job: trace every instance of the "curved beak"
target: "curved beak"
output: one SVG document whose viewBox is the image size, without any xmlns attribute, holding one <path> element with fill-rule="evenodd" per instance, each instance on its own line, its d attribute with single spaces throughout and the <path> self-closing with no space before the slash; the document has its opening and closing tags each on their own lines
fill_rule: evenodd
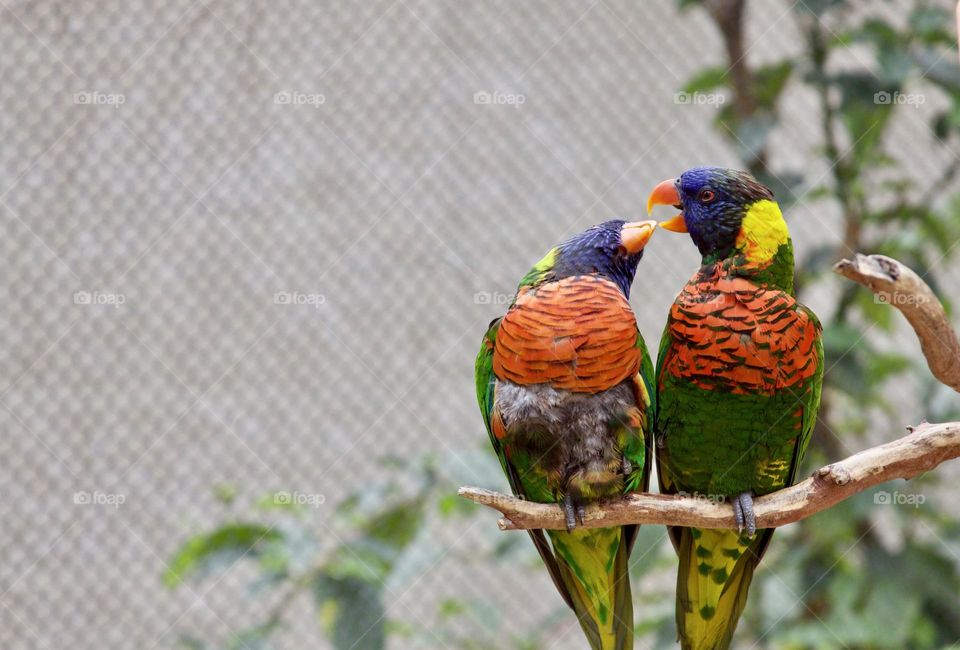
<svg viewBox="0 0 960 650">
<path fill-rule="evenodd" d="M 630 254 L 636 254 L 642 250 L 654 232 L 657 226 L 657 222 L 653 220 L 633 222 L 624 223 L 621 229 L 621 244 L 626 251 Z"/>
<path fill-rule="evenodd" d="M 675 179 L 668 179 L 658 184 L 649 195 L 647 205 L 648 215 L 652 213 L 654 205 L 672 205 L 678 209 L 681 209 L 681 202 L 679 194 L 676 187 L 676 183 Z M 682 213 L 658 224 L 661 228 L 675 232 L 685 233 L 687 230 L 683 215 Z"/>
</svg>

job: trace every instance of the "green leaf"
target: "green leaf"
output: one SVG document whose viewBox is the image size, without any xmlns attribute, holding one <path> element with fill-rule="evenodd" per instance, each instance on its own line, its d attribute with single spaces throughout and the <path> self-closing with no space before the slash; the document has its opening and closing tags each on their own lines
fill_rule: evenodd
<svg viewBox="0 0 960 650">
<path fill-rule="evenodd" d="M 754 91 L 757 99 L 758 105 L 767 109 L 773 109 L 791 74 L 794 65 L 792 61 L 787 60 L 759 67 L 755 72 Z"/>
<path fill-rule="evenodd" d="M 943 7 L 931 6 L 918 6 L 910 13 L 909 24 L 914 36 L 928 46 L 937 45 L 945 45 L 952 48 L 955 44 L 954 37 L 948 27 L 953 23 L 952 16 Z"/>
<path fill-rule="evenodd" d="M 372 539 L 380 541 L 396 549 L 402 549 L 413 540 L 421 526 L 424 504 L 422 499 L 415 499 L 400 504 L 386 510 L 375 517 L 364 527 L 366 535 Z"/>
<path fill-rule="evenodd" d="M 441 602 L 439 609 L 439 613 L 441 617 L 446 618 L 454 617 L 463 614 L 467 609 L 463 602 L 454 598 L 448 598 Z"/>
<path fill-rule="evenodd" d="M 852 142 L 852 157 L 857 164 L 861 165 L 867 162 L 881 140 L 892 112 L 894 97 L 900 90 L 899 86 L 882 83 L 869 73 L 843 73 L 832 78 L 832 84 L 838 86 L 841 92 L 840 112 Z"/>
<path fill-rule="evenodd" d="M 458 516 L 466 516 L 478 513 L 478 510 L 474 504 L 454 493 L 449 493 L 441 496 L 437 502 L 438 510 L 443 517 Z"/>
<path fill-rule="evenodd" d="M 718 66 L 704 69 L 699 72 L 686 83 L 682 88 L 683 92 L 691 94 L 699 92 L 708 92 L 723 87 L 728 86 L 729 82 L 728 71 L 726 67 Z"/>
<path fill-rule="evenodd" d="M 321 625 L 337 650 L 382 650 L 386 643 L 386 612 L 382 599 L 381 589 L 377 584 L 354 577 L 338 577 L 327 574 L 320 574 L 314 584 L 313 593 Z"/>
<path fill-rule="evenodd" d="M 255 558 L 261 555 L 269 546 L 282 540 L 281 533 L 262 524 L 250 523 L 235 523 L 222 526 L 211 533 L 197 535 L 184 543 L 171 560 L 169 568 L 164 576 L 164 582 L 170 587 L 176 586 L 192 575 L 199 573 L 207 573 L 222 567 L 228 566 L 240 558 Z"/>
<path fill-rule="evenodd" d="M 236 500 L 237 492 L 235 485 L 223 483 L 222 484 L 218 484 L 213 487 L 213 493 L 215 498 L 224 505 L 230 505 Z"/>
<path fill-rule="evenodd" d="M 879 67 L 879 75 L 884 83 L 898 86 L 902 84 L 913 66 L 912 59 L 909 50 L 909 36 L 898 31 L 891 25 L 879 19 L 869 19 L 856 29 L 850 31 L 852 40 L 869 43 L 873 46 Z"/>
</svg>

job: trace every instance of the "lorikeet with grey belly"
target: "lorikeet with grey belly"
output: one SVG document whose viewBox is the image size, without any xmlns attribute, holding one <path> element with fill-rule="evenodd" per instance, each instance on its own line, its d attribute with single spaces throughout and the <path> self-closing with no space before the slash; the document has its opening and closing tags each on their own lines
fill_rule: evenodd
<svg viewBox="0 0 960 650">
<path fill-rule="evenodd" d="M 695 168 L 658 185 L 649 197 L 648 212 L 656 204 L 674 205 L 683 213 L 659 225 L 665 229 L 688 233 L 702 254 L 702 264 L 676 299 L 670 311 L 657 360 L 658 411 L 655 426 L 658 474 L 662 492 L 707 495 L 731 500 L 740 531 L 673 527 L 668 531 L 679 557 L 676 618 L 679 638 L 685 650 L 727 649 L 745 604 L 752 574 L 770 541 L 773 529 L 757 531 L 751 497 L 770 493 L 793 483 L 812 432 L 820 402 L 823 371 L 821 328 L 816 316 L 794 298 L 794 253 L 786 224 L 771 191 L 745 172 L 716 168 Z"/>
<path fill-rule="evenodd" d="M 616 219 L 593 227 L 550 250 L 524 277 L 505 316 L 491 322 L 475 364 L 478 399 L 490 438 L 514 493 L 532 501 L 560 504 L 565 512 L 567 531 L 530 531 L 530 535 L 563 599 L 573 609 L 593 650 L 628 650 L 633 647 L 633 614 L 627 562 L 637 531 L 637 526 L 579 530 L 585 504 L 648 487 L 651 461 L 649 428 L 653 417 L 653 366 L 627 299 L 644 246 L 657 225 L 652 221 L 628 223 Z"/>
</svg>

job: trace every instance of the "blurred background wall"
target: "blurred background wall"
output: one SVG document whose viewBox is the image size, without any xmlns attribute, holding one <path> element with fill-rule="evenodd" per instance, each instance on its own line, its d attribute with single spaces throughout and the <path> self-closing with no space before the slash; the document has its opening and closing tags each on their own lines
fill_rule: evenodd
<svg viewBox="0 0 960 650">
<path fill-rule="evenodd" d="M 353 3 L 188 1 L 152 2 L 0 2 L 0 275 L 0 648 L 81 648 L 258 647 L 241 633 L 278 608 L 285 624 L 272 635 L 273 648 L 333 647 L 338 607 L 362 607 L 316 586 L 285 599 L 284 580 L 319 561 L 336 573 L 366 557 L 354 545 L 366 513 L 399 496 L 432 489 L 429 505 L 399 517 L 417 521 L 393 557 L 378 594 L 389 647 L 582 647 L 580 635 L 522 537 L 497 533 L 493 513 L 463 508 L 444 496 L 461 483 L 503 488 L 474 400 L 473 361 L 485 325 L 504 310 L 518 278 L 554 243 L 598 221 L 645 218 L 645 198 L 653 184 L 697 164 L 743 167 L 743 146 L 714 123 L 730 92 L 677 95 L 707 66 L 727 67 L 724 41 L 707 11 L 670 2 L 443 2 L 392 0 Z M 845 240 L 843 209 L 817 191 L 832 178 L 823 156 L 822 103 L 798 69 L 778 95 L 778 124 L 765 141 L 768 168 L 803 175 L 787 215 L 799 255 L 826 249 L 819 270 L 827 269 Z M 922 105 L 898 107 L 883 141 L 905 164 L 875 173 L 912 182 L 905 196 L 922 196 L 958 154 L 930 122 L 951 104 L 951 94 L 930 85 Z M 648 343 L 655 348 L 671 300 L 699 261 L 687 239 L 660 232 L 643 259 L 631 300 Z M 178 584 L 170 572 L 187 540 L 222 525 L 254 521 L 286 536 L 284 570 L 265 574 L 266 552 L 238 553 Z M 637 642 L 642 648 L 670 642 L 672 565 L 662 529 L 649 528 L 637 556 L 638 620 L 666 631 Z M 753 2 L 745 20 L 745 59 L 758 68 L 804 52 L 798 2 Z M 880 440 L 925 416 L 932 389 L 920 370 L 883 384 L 892 410 L 868 419 Z M 825 319 L 835 312 L 840 282 L 820 277 L 803 297 Z M 849 7 L 849 16 L 869 10 L 902 27 L 913 2 L 862 3 Z M 877 344 L 919 359 L 913 336 L 895 323 Z M 876 66 L 869 44 L 853 44 L 836 58 L 838 69 Z M 944 295 L 957 297 L 960 286 L 941 263 Z M 284 499 L 305 506 L 289 514 Z"/>
</svg>

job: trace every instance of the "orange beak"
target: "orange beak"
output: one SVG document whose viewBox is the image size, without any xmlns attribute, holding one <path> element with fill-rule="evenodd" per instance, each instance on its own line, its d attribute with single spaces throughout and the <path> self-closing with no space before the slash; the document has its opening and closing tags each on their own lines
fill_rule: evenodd
<svg viewBox="0 0 960 650">
<path fill-rule="evenodd" d="M 657 222 L 652 220 L 637 222 L 629 222 L 624 224 L 621 229 L 621 244 L 628 253 L 633 254 L 640 252 L 653 234 L 657 226 Z"/>
<path fill-rule="evenodd" d="M 680 210 L 681 206 L 681 201 L 675 185 L 675 179 L 668 179 L 658 184 L 653 190 L 649 196 L 647 206 L 648 214 L 651 214 L 655 205 L 672 205 Z M 664 229 L 675 232 L 684 233 L 688 231 L 682 213 L 660 223 L 659 226 Z"/>
</svg>

